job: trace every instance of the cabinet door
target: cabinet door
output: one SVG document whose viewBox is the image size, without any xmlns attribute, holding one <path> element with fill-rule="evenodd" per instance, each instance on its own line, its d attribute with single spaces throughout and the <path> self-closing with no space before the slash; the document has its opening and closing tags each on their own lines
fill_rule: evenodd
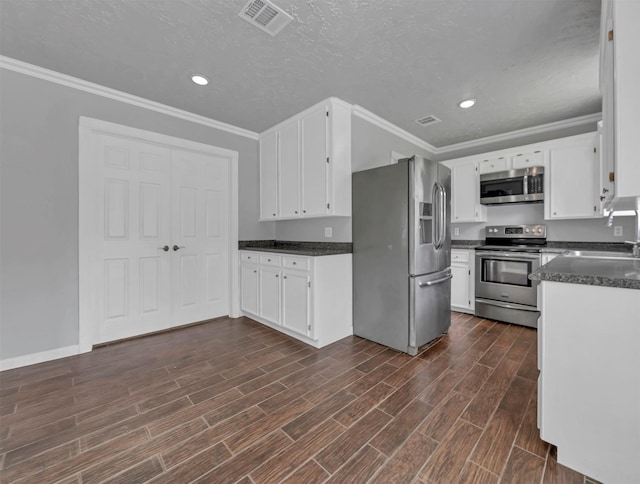
<svg viewBox="0 0 640 484">
<path fill-rule="evenodd" d="M 640 196 L 640 163 L 638 159 L 640 148 L 640 138 L 638 130 L 638 114 L 640 110 L 640 63 L 638 59 L 638 47 L 640 43 L 640 1 L 612 1 L 612 34 L 613 54 L 613 115 L 615 119 L 612 132 L 614 145 L 615 167 L 615 198 L 627 198 L 632 207 L 636 205 L 635 198 Z M 609 110 L 605 107 L 605 113 Z"/>
<path fill-rule="evenodd" d="M 451 268 L 452 277 L 451 284 L 451 306 L 461 308 L 469 308 L 470 304 L 471 295 L 469 291 L 469 265 L 462 263 L 452 263 Z"/>
<path fill-rule="evenodd" d="M 567 219 L 584 218 L 598 216 L 599 199 L 597 191 L 599 187 L 599 169 L 596 162 L 598 158 L 596 152 L 597 134 L 570 144 L 550 150 L 549 169 L 547 173 L 549 190 L 546 199 L 547 219 Z"/>
<path fill-rule="evenodd" d="M 503 156 L 493 158 L 481 160 L 478 165 L 479 173 L 490 173 L 508 170 L 507 159 Z"/>
<path fill-rule="evenodd" d="M 452 223 L 481 221 L 483 208 L 479 203 L 479 180 L 475 162 L 466 162 L 468 163 L 456 164 L 451 168 L 452 184 Z"/>
<path fill-rule="evenodd" d="M 259 267 L 259 316 L 266 320 L 276 324 L 280 324 L 280 270 L 275 268 Z"/>
<path fill-rule="evenodd" d="M 301 135 L 302 187 L 302 203 L 303 215 L 309 216 L 314 215 L 326 215 L 330 209 L 327 200 L 327 114 L 326 107 L 322 106 L 312 111 L 301 119 L 300 123 Z"/>
<path fill-rule="evenodd" d="M 276 219 L 278 213 L 277 200 L 277 153 L 278 149 L 277 136 L 277 132 L 275 131 L 260 137 L 260 220 Z"/>
<path fill-rule="evenodd" d="M 283 272 L 282 309 L 282 325 L 291 330 L 304 335 L 308 335 L 310 330 L 309 323 L 309 288 L 310 278 L 308 274 L 289 271 Z"/>
<path fill-rule="evenodd" d="M 300 163 L 299 140 L 299 124 L 297 119 L 283 126 L 279 131 L 279 181 L 278 185 L 279 217 L 285 217 L 287 218 L 299 216 L 300 206 Z"/>
<path fill-rule="evenodd" d="M 258 271 L 257 266 L 250 264 L 242 264 L 241 269 L 241 310 L 254 314 L 258 314 Z"/>
<path fill-rule="evenodd" d="M 533 166 L 544 166 L 544 156 L 542 151 L 539 150 L 532 153 L 520 153 L 512 157 L 512 169 L 518 169 L 527 168 Z"/>
</svg>

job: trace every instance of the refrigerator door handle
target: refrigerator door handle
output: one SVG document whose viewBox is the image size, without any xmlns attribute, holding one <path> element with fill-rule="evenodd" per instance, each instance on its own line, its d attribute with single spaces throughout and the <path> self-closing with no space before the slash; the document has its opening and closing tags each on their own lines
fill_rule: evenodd
<svg viewBox="0 0 640 484">
<path fill-rule="evenodd" d="M 434 184 L 434 196 L 433 198 L 436 205 L 435 210 L 436 220 L 434 224 L 435 229 L 434 240 L 434 245 L 436 249 L 441 249 L 446 239 L 446 195 L 444 187 L 439 183 Z"/>
<path fill-rule="evenodd" d="M 427 287 L 431 286 L 445 282 L 453 277 L 452 274 L 448 274 L 448 275 L 440 279 L 435 280 L 433 281 L 423 282 L 419 282 L 418 285 L 420 287 Z"/>
<path fill-rule="evenodd" d="M 440 190 L 440 195 L 441 197 L 440 202 L 441 218 L 440 216 L 441 229 L 441 233 L 440 248 L 445 244 L 447 236 L 446 230 L 447 226 L 446 225 L 447 217 L 446 208 L 447 210 L 446 197 L 446 191 L 443 185 L 439 184 Z"/>
</svg>

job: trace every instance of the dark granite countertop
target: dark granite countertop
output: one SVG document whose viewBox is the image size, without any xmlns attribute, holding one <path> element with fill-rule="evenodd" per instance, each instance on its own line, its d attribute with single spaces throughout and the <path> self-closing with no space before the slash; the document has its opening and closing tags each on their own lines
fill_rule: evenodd
<svg viewBox="0 0 640 484">
<path fill-rule="evenodd" d="M 528 277 L 532 280 L 547 281 L 619 288 L 640 289 L 640 258 L 627 257 L 610 258 L 600 257 L 591 257 L 559 256 L 533 273 Z"/>
<path fill-rule="evenodd" d="M 622 243 L 600 242 L 557 241 L 547 241 L 546 247 L 540 247 L 541 253 L 554 253 L 561 254 L 570 250 L 591 250 L 600 251 L 623 252 L 631 253 L 632 249 L 630 245 Z M 452 239 L 451 244 L 451 249 L 474 249 L 484 244 L 484 240 L 456 240 Z"/>
<path fill-rule="evenodd" d="M 626 252 L 631 253 L 632 249 L 630 245 L 622 243 L 598 242 L 584 242 L 562 241 L 547 241 L 546 246 L 541 248 L 542 253 L 562 253 L 569 250 L 584 250 L 599 251 L 622 252 Z"/>
<path fill-rule="evenodd" d="M 482 240 L 465 240 L 451 239 L 451 249 L 473 249 L 476 247 L 483 245 L 484 241 Z"/>
<path fill-rule="evenodd" d="M 305 242 L 287 241 L 265 240 L 254 240 L 250 241 L 239 241 L 239 250 L 248 250 L 262 252 L 269 252 L 308 256 L 321 256 L 347 254 L 352 254 L 352 243 L 334 242 Z"/>
</svg>

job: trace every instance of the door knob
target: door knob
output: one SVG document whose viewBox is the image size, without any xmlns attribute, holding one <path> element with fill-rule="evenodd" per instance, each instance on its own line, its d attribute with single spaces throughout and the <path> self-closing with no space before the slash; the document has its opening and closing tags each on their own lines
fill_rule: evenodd
<svg viewBox="0 0 640 484">
<path fill-rule="evenodd" d="M 166 245 L 162 247 L 158 247 L 159 250 L 162 250 L 166 252 L 169 251 L 169 247 L 170 246 Z"/>
<path fill-rule="evenodd" d="M 181 246 L 175 245 L 173 247 L 173 251 L 178 251 L 180 249 L 185 248 L 185 246 Z"/>
</svg>

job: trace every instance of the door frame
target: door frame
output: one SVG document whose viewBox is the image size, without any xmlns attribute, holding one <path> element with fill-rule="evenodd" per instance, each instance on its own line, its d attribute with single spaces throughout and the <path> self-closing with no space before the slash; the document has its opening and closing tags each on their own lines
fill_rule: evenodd
<svg viewBox="0 0 640 484">
<path fill-rule="evenodd" d="M 78 181 L 79 209 L 78 215 L 79 229 L 78 239 L 79 245 L 79 350 L 79 354 L 91 351 L 97 335 L 98 319 L 96 314 L 97 300 L 95 274 L 96 253 L 93 249 L 97 244 L 97 236 L 99 232 L 94 215 L 100 201 L 96 200 L 96 191 L 95 161 L 99 159 L 94 140 L 96 134 L 105 134 L 118 136 L 172 148 L 183 149 L 227 158 L 229 163 L 229 177 L 228 206 L 230 211 L 228 219 L 229 302 L 229 317 L 240 317 L 238 232 L 238 152 L 231 150 L 171 136 L 87 117 L 79 116 L 79 177 Z"/>
</svg>

